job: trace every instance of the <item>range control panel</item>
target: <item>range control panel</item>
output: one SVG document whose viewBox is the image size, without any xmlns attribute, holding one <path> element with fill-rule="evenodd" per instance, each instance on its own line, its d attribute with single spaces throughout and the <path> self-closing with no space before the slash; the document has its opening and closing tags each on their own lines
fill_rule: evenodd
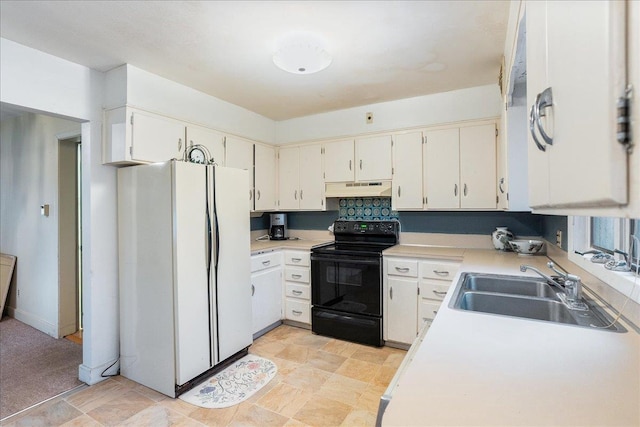
<svg viewBox="0 0 640 427">
<path fill-rule="evenodd" d="M 397 235 L 399 231 L 399 221 L 353 221 L 339 220 L 334 222 L 334 235 L 361 235 L 363 234 L 368 235 Z"/>
</svg>

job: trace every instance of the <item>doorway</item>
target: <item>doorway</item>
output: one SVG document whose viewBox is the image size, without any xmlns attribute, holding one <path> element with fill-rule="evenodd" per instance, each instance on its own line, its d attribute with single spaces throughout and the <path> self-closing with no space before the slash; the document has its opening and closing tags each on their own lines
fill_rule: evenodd
<svg viewBox="0 0 640 427">
<path fill-rule="evenodd" d="M 58 336 L 67 338 L 78 343 L 82 343 L 82 248 L 81 175 L 82 171 L 81 158 L 81 151 L 82 147 L 80 135 L 74 136 L 58 140 L 58 201 L 59 217 L 58 221 L 59 243 L 59 332 Z"/>
</svg>

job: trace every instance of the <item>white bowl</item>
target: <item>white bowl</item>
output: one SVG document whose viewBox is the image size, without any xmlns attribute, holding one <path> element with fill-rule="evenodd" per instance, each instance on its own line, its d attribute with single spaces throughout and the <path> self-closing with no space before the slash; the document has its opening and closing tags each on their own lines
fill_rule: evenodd
<svg viewBox="0 0 640 427">
<path fill-rule="evenodd" d="M 539 252 L 542 248 L 545 242 L 538 240 L 512 240 L 508 242 L 508 243 L 512 250 L 520 255 L 532 255 Z"/>
</svg>

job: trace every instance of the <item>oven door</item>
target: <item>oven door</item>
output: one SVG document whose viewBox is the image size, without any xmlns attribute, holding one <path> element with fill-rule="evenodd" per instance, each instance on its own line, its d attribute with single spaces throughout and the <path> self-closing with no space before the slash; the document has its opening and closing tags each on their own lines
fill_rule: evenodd
<svg viewBox="0 0 640 427">
<path fill-rule="evenodd" d="M 313 253 L 311 257 L 312 293 L 312 303 L 314 307 L 325 308 L 341 312 L 363 315 L 382 316 L 382 278 L 381 259 L 380 255 L 370 256 L 318 255 Z"/>
</svg>

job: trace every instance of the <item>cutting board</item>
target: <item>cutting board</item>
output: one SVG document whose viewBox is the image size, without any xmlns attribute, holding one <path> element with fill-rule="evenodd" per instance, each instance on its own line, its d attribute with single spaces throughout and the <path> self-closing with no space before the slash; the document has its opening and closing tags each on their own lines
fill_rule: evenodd
<svg viewBox="0 0 640 427">
<path fill-rule="evenodd" d="M 16 261 L 16 257 L 11 255 L 4 254 L 0 254 L 0 320 L 4 309 L 8 292 L 11 282 Z"/>
</svg>

